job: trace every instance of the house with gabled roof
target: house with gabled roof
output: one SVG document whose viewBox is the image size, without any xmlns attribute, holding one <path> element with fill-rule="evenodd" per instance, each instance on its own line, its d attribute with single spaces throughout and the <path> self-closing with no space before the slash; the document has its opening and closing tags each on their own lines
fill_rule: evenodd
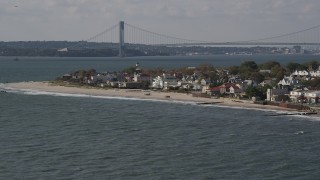
<svg viewBox="0 0 320 180">
<path fill-rule="evenodd" d="M 229 94 L 230 92 L 230 87 L 235 86 L 237 85 L 233 83 L 224 83 L 224 84 L 220 86 L 220 93 L 222 94 L 226 94 L 224 93 Z"/>
<path fill-rule="evenodd" d="M 285 95 L 287 99 L 288 97 L 288 93 L 290 92 L 286 89 L 267 89 L 267 99 L 265 100 L 270 101 L 282 101 L 284 98 Z"/>
<path fill-rule="evenodd" d="M 221 87 L 219 86 L 215 87 L 213 87 L 206 90 L 206 93 L 212 96 L 216 96 L 221 94 Z"/>
<path fill-rule="evenodd" d="M 320 77 L 320 65 L 318 69 L 319 70 L 311 71 L 310 72 L 310 76 L 313 77 Z"/>
<path fill-rule="evenodd" d="M 281 80 L 279 81 L 278 85 L 280 88 L 281 89 L 291 89 L 296 86 L 299 86 L 300 85 L 300 81 L 296 79 L 292 76 L 286 76 Z"/>
<path fill-rule="evenodd" d="M 230 95 L 232 95 L 234 97 L 240 97 L 241 95 L 241 93 L 245 92 L 241 89 L 240 88 L 240 87 L 236 85 L 232 85 L 230 88 Z"/>
</svg>

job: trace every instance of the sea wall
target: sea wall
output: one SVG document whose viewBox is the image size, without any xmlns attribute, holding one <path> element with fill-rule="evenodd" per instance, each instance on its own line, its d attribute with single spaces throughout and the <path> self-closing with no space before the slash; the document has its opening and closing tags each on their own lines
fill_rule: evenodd
<svg viewBox="0 0 320 180">
<path fill-rule="evenodd" d="M 261 104 L 265 105 L 276 106 L 286 108 L 298 110 L 302 110 L 302 111 L 306 110 L 306 111 L 310 110 L 310 107 L 305 105 L 299 104 L 286 103 L 278 102 L 254 102 L 254 104 Z"/>
</svg>

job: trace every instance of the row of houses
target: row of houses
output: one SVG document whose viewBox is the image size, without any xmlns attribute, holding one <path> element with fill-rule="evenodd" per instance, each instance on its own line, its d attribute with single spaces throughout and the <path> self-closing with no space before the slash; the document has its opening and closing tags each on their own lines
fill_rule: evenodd
<svg viewBox="0 0 320 180">
<path fill-rule="evenodd" d="M 320 77 L 320 65 L 318 69 L 319 70 L 309 70 L 311 71 L 303 70 L 297 71 L 299 70 L 297 70 L 292 73 L 291 76 L 298 77 L 308 77 L 306 78 L 310 77 L 314 77 L 312 78 L 316 77 Z"/>
<path fill-rule="evenodd" d="M 284 78 L 277 83 L 277 87 L 273 89 L 268 89 L 267 94 L 267 100 L 270 101 L 283 101 L 287 99 L 292 102 L 301 103 L 319 103 L 320 91 L 308 90 L 307 88 L 303 87 L 302 81 L 306 81 L 311 80 L 315 78 L 319 78 L 320 76 L 320 65 L 317 71 L 309 71 L 305 70 L 299 71 L 297 70 L 293 72 L 290 76 L 284 76 Z"/>
<path fill-rule="evenodd" d="M 245 91 L 246 91 L 248 87 L 253 86 L 257 86 L 255 82 L 251 80 L 246 80 L 239 83 L 225 83 L 219 86 L 214 87 L 210 87 L 210 85 L 203 86 L 202 89 L 202 93 L 204 93 L 208 94 L 212 96 L 217 96 L 223 94 L 228 95 L 235 98 L 241 97 L 245 95 Z"/>
<path fill-rule="evenodd" d="M 195 72 L 193 75 L 185 75 L 181 73 L 171 73 L 173 74 L 166 73 L 153 77 L 150 75 L 142 73 L 141 69 L 138 63 L 136 65 L 135 72 L 132 74 L 116 72 L 110 73 L 112 72 L 99 73 L 92 71 L 86 72 L 85 74 L 78 72 L 71 75 L 67 74 L 62 77 L 62 79 L 78 82 L 79 81 L 87 84 L 96 85 L 103 87 L 123 88 L 132 89 L 149 89 L 172 90 L 177 90 L 182 89 L 190 91 L 196 91 L 213 96 L 218 96 L 222 94 L 236 98 L 243 97 L 248 87 L 265 86 L 272 86 L 278 84 L 276 86 L 267 90 L 267 101 L 285 101 L 290 100 L 294 102 L 300 102 L 317 103 L 320 95 L 319 91 L 311 91 L 295 90 L 298 89 L 302 89 L 302 82 L 301 78 L 309 76 L 320 77 L 320 68 L 316 71 L 313 72 L 309 71 L 296 71 L 289 76 L 285 76 L 283 79 L 276 83 L 275 79 L 265 80 L 259 84 L 252 80 L 243 80 L 238 76 L 228 76 L 228 83 L 223 83 L 222 85 L 213 87 L 212 84 L 220 84 L 219 80 L 213 81 L 210 79 L 199 79 L 200 75 Z M 223 72 L 223 74 L 228 74 L 227 72 Z"/>
</svg>

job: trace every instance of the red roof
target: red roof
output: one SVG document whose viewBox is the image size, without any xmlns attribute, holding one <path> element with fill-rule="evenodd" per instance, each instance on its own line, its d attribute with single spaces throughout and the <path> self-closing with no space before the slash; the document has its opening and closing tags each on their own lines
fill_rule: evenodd
<svg viewBox="0 0 320 180">
<path fill-rule="evenodd" d="M 212 91 L 219 91 L 220 93 L 220 88 L 222 87 L 218 86 L 216 87 L 210 88 L 207 90 Z"/>
<path fill-rule="evenodd" d="M 234 83 L 226 83 L 222 85 L 222 87 L 229 88 L 232 86 L 236 86 L 235 85 Z"/>
<path fill-rule="evenodd" d="M 232 85 L 231 87 L 233 87 L 233 89 L 241 89 L 237 86 Z"/>
</svg>

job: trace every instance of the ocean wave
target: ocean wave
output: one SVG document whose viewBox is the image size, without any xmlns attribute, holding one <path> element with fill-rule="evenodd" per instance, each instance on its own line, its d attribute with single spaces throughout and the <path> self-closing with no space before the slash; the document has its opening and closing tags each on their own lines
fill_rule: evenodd
<svg viewBox="0 0 320 180">
<path fill-rule="evenodd" d="M 107 99 L 121 100 L 140 101 L 158 102 L 165 103 L 172 103 L 179 104 L 192 105 L 205 107 L 224 108 L 232 109 L 247 110 L 261 111 L 271 113 L 281 114 L 292 113 L 292 111 L 278 110 L 270 109 L 266 109 L 250 107 L 236 106 L 232 106 L 217 104 L 211 104 L 199 105 L 200 102 L 190 101 L 170 100 L 172 99 L 164 100 L 158 99 L 142 98 L 128 97 L 112 96 L 108 96 L 84 94 L 62 93 L 58 92 L 42 91 L 38 90 L 26 89 L 19 89 L 8 87 L 4 84 L 0 84 L 0 89 L 4 90 L 9 93 L 13 93 L 29 95 L 43 95 L 54 96 L 65 97 L 86 98 Z M 298 115 L 289 115 L 292 117 L 301 118 L 310 120 L 315 121 L 320 121 L 320 117 L 316 116 L 309 116 L 297 114 Z"/>
<path fill-rule="evenodd" d="M 263 111 L 266 112 L 272 112 L 281 114 L 282 113 L 290 113 L 290 111 L 281 110 L 267 109 L 258 108 L 250 107 L 236 106 L 232 106 L 217 104 L 212 104 L 210 105 L 204 105 L 202 106 L 213 107 L 211 106 L 216 107 L 227 108 L 232 109 L 247 110 Z"/>
<path fill-rule="evenodd" d="M 189 101 L 169 100 L 171 99 L 165 100 L 158 99 L 142 98 L 129 97 L 113 96 L 98 95 L 82 94 L 64 93 L 56 92 L 44 91 L 28 89 L 18 89 L 7 87 L 3 87 L 3 89 L 7 91 L 9 93 L 13 93 L 29 95 L 46 95 L 50 96 L 67 97 L 89 98 L 104 99 L 126 100 L 137 101 L 146 101 L 155 102 L 174 103 L 179 104 L 198 105 L 196 104 L 200 102 Z"/>
</svg>

